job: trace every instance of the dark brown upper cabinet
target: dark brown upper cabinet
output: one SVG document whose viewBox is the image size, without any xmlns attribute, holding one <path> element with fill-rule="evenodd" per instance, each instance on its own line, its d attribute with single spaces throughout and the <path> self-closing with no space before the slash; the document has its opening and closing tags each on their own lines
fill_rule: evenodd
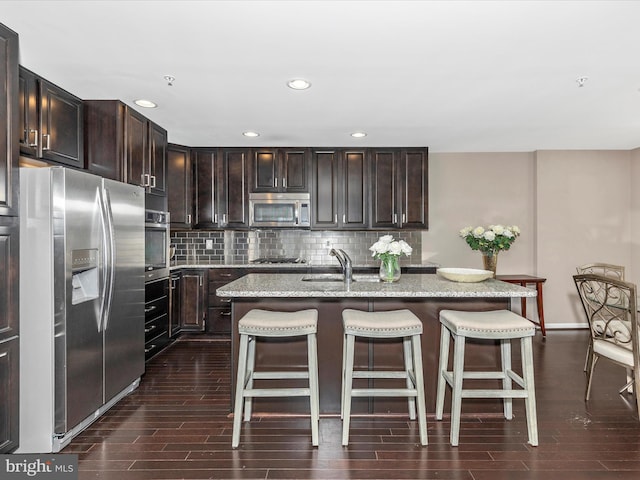
<svg viewBox="0 0 640 480">
<path fill-rule="evenodd" d="M 248 173 L 249 151 L 241 148 L 224 148 L 219 150 L 220 160 L 218 185 L 219 189 L 218 203 L 219 211 L 219 226 L 225 228 L 248 228 Z"/>
<path fill-rule="evenodd" d="M 220 159 L 220 155 L 216 149 L 210 148 L 195 148 L 191 150 L 191 161 L 193 166 L 194 184 L 194 223 L 196 228 L 218 228 L 220 219 L 227 211 L 222 212 L 220 208 L 220 203 L 218 199 L 219 193 L 222 189 L 220 184 L 222 175 L 222 168 Z"/>
<path fill-rule="evenodd" d="M 0 215 L 7 215 L 14 216 L 18 215 L 18 192 L 19 186 L 18 169 L 19 147 L 19 132 L 18 83 L 18 35 L 14 32 L 0 24 Z"/>
<path fill-rule="evenodd" d="M 309 192 L 309 173 L 310 151 L 304 148 L 282 148 L 272 149 L 267 148 L 252 150 L 252 184 L 251 189 L 252 193 L 265 192 L 276 192 L 305 193 Z"/>
<path fill-rule="evenodd" d="M 49 162 L 54 162 L 77 168 L 84 168 L 83 129 L 83 104 L 82 100 L 24 68 L 19 67 L 19 136 L 20 152 L 27 156 Z"/>
<path fill-rule="evenodd" d="M 144 187 L 148 193 L 166 197 L 167 167 L 167 131 L 118 100 L 88 100 L 84 102 L 86 131 L 85 139 L 87 163 L 87 169 L 93 173 L 109 178 Z"/>
<path fill-rule="evenodd" d="M 168 209 L 170 213 L 170 222 L 172 228 L 191 228 L 193 225 L 193 197 L 192 180 L 193 174 L 191 160 L 191 153 L 189 148 L 177 145 L 169 144 L 167 150 L 167 195 Z"/>
<path fill-rule="evenodd" d="M 311 174 L 312 229 L 362 229 L 368 226 L 367 200 L 368 196 L 368 162 L 365 150 L 313 150 L 311 158 Z"/>
<path fill-rule="evenodd" d="M 425 147 L 414 149 L 370 149 L 371 175 L 371 227 L 378 229 L 428 229 L 428 151 Z"/>
</svg>

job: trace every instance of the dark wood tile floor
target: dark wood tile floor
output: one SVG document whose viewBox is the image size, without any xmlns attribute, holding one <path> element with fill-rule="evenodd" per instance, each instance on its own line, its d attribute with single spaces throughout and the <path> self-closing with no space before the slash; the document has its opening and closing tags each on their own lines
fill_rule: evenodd
<svg viewBox="0 0 640 480">
<path fill-rule="evenodd" d="M 463 419 L 459 448 L 448 445 L 449 421 L 436 422 L 430 413 L 428 420 L 429 446 L 420 448 L 415 424 L 406 418 L 357 418 L 353 419 L 349 448 L 340 446 L 340 419 L 322 418 L 320 424 L 320 447 L 311 448 L 308 418 L 260 418 L 243 427 L 240 449 L 232 450 L 229 387 L 230 345 L 224 341 L 179 341 L 148 363 L 146 373 L 138 390 L 123 400 L 72 442 L 62 453 L 79 453 L 80 479 L 139 480 L 148 479 L 443 479 L 488 480 L 517 479 L 569 480 L 640 479 L 640 427 L 632 395 L 618 395 L 617 390 L 624 382 L 624 371 L 603 361 L 598 365 L 591 401 L 583 401 L 584 381 L 583 365 L 587 335 L 585 331 L 550 331 L 545 342 L 538 333 L 534 343 L 540 446 L 532 447 L 527 444 L 523 401 L 514 401 L 515 418 L 510 422 L 493 415 L 466 415 Z"/>
</svg>

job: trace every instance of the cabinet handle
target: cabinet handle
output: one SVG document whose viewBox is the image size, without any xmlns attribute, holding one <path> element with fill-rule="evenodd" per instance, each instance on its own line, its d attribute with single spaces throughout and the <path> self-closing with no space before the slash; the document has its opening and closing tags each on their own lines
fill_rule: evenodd
<svg viewBox="0 0 640 480">
<path fill-rule="evenodd" d="M 286 179 L 284 176 L 282 182 L 282 187 L 286 189 L 287 187 L 286 183 Z"/>
<path fill-rule="evenodd" d="M 338 222 L 338 216 L 336 213 L 334 216 L 334 223 L 337 224 Z"/>
<path fill-rule="evenodd" d="M 191 214 L 188 214 L 187 217 L 187 224 L 191 224 L 192 220 L 192 218 Z"/>
<path fill-rule="evenodd" d="M 214 215 L 213 223 L 216 224 L 218 223 L 218 217 L 217 213 L 215 214 Z"/>
<path fill-rule="evenodd" d="M 230 316 L 231 314 L 231 312 L 223 312 L 222 311 L 221 316 Z"/>
<path fill-rule="evenodd" d="M 346 214 L 343 214 L 342 219 L 342 223 L 345 224 L 346 224 Z"/>
<path fill-rule="evenodd" d="M 157 328 L 157 325 L 152 325 L 151 327 L 147 328 L 145 328 L 145 333 L 149 333 L 150 332 L 156 328 Z"/>
<path fill-rule="evenodd" d="M 46 138 L 46 146 L 43 145 L 42 149 L 43 151 L 48 150 L 46 151 L 50 150 L 50 134 L 43 134 L 43 139 Z"/>
<path fill-rule="evenodd" d="M 203 277 L 201 274 L 199 277 L 199 286 L 203 286 Z"/>
<path fill-rule="evenodd" d="M 397 223 L 397 215 L 398 214 L 394 213 L 393 218 L 393 223 Z"/>
<path fill-rule="evenodd" d="M 278 186 L 278 180 L 276 176 L 274 179 L 274 187 L 277 188 Z"/>
<path fill-rule="evenodd" d="M 2 358 L 8 355 L 8 352 L 3 352 L 5 353 L 0 354 L 0 358 Z"/>
<path fill-rule="evenodd" d="M 406 215 L 404 212 L 402 215 L 402 224 L 405 224 L 406 222 Z"/>
<path fill-rule="evenodd" d="M 226 226 L 227 224 L 227 222 L 226 217 L 227 217 L 226 213 L 222 215 L 222 226 Z"/>
<path fill-rule="evenodd" d="M 231 299 L 229 298 L 225 299 L 221 299 L 221 303 L 231 303 Z"/>
<path fill-rule="evenodd" d="M 38 130 L 34 129 L 29 129 L 31 130 L 25 131 L 26 135 L 26 140 L 29 147 L 37 147 L 38 145 Z M 30 133 L 34 135 L 34 140 L 32 144 L 29 140 Z"/>
<path fill-rule="evenodd" d="M 150 352 L 156 348 L 156 346 L 157 345 L 153 344 L 151 345 L 147 348 L 145 348 L 145 353 L 149 353 Z"/>
<path fill-rule="evenodd" d="M 150 185 L 148 185 L 152 188 L 155 188 L 156 186 L 156 176 L 154 175 L 148 175 L 150 179 Z"/>
<path fill-rule="evenodd" d="M 220 273 L 219 276 L 222 277 L 231 277 L 231 274 L 229 273 Z"/>
<path fill-rule="evenodd" d="M 148 174 L 142 174 L 141 177 L 141 185 L 139 186 L 145 187 L 149 187 L 150 185 L 150 175 Z"/>
<path fill-rule="evenodd" d="M 155 305 L 152 306 L 148 308 L 145 308 L 145 313 L 148 313 L 156 309 L 158 307 Z"/>
</svg>

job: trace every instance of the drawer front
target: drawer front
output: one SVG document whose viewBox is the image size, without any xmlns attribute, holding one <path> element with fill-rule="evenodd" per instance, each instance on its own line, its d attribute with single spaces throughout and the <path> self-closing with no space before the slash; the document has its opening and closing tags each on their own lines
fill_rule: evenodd
<svg viewBox="0 0 640 480">
<path fill-rule="evenodd" d="M 167 296 L 168 293 L 169 279 L 161 279 L 161 280 L 145 283 L 145 301 L 148 302 L 162 297 L 163 296 Z"/>
<path fill-rule="evenodd" d="M 210 282 L 221 282 L 228 283 L 231 281 L 241 277 L 246 273 L 244 269 L 228 268 L 209 268 L 208 271 L 208 278 Z"/>
<path fill-rule="evenodd" d="M 150 341 L 145 343 L 145 360 L 149 360 L 153 356 L 162 350 L 170 341 L 169 337 L 167 332 L 164 333 L 154 338 Z"/>
<path fill-rule="evenodd" d="M 145 323 L 145 343 L 164 332 L 168 332 L 168 316 L 166 313 Z"/>
<path fill-rule="evenodd" d="M 221 282 L 210 282 L 209 286 L 208 305 L 210 307 L 226 308 L 230 308 L 231 301 L 231 297 L 218 297 L 216 294 L 216 289 L 222 287 L 227 283 Z"/>
<path fill-rule="evenodd" d="M 145 321 L 147 322 L 158 316 L 165 315 L 168 313 L 168 296 L 164 296 L 159 298 L 145 303 Z"/>
<path fill-rule="evenodd" d="M 227 335 L 231 334 L 231 308 L 208 308 L 207 329 L 207 333 Z"/>
</svg>

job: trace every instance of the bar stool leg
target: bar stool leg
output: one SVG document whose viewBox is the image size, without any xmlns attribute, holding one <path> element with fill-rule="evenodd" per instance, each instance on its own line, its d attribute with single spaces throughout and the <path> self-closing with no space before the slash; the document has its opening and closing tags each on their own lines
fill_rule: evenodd
<svg viewBox="0 0 640 480">
<path fill-rule="evenodd" d="M 352 380 L 353 376 L 354 350 L 355 337 L 352 335 L 346 335 L 346 361 L 344 377 L 344 387 L 343 406 L 342 445 L 347 447 L 349 439 L 350 420 L 351 408 Z"/>
<path fill-rule="evenodd" d="M 310 400 L 310 409 L 312 440 L 312 446 L 319 446 L 319 398 L 318 375 L 317 348 L 317 341 L 316 334 L 307 334 L 308 360 L 308 373 Z"/>
<path fill-rule="evenodd" d="M 445 373 L 448 367 L 448 362 L 450 343 L 450 333 L 448 329 L 442 326 L 441 327 L 440 352 L 437 376 L 436 420 L 442 420 L 443 416 L 446 387 Z"/>
<path fill-rule="evenodd" d="M 234 411 L 233 429 L 232 434 L 232 448 L 237 448 L 239 444 L 241 425 L 242 410 L 244 401 L 243 396 L 246 379 L 247 368 L 247 363 L 248 335 L 241 335 L 240 337 L 238 361 L 238 368 L 236 384 L 236 389 Z"/>
<path fill-rule="evenodd" d="M 419 335 L 411 336 L 413 360 L 413 371 L 415 379 L 415 386 L 417 394 L 417 402 L 419 429 L 421 445 L 428 445 L 426 417 L 426 404 L 424 388 L 424 381 L 422 361 L 421 343 L 421 339 Z"/>
<path fill-rule="evenodd" d="M 406 378 L 406 385 L 408 389 L 417 388 L 417 380 L 418 379 L 411 380 L 412 371 L 415 377 L 415 363 L 413 358 L 414 354 L 412 344 L 412 337 L 405 337 L 403 340 L 403 346 L 404 362 Z M 416 397 L 407 396 L 409 417 L 412 421 L 416 419 Z M 416 381 L 414 385 L 414 380 Z"/>
<path fill-rule="evenodd" d="M 538 446 L 538 440 L 537 417 L 536 408 L 535 385 L 534 379 L 533 356 L 532 340 L 531 337 L 525 337 L 521 339 L 522 361 L 523 379 L 527 396 L 525 399 L 525 405 L 527 420 L 529 443 L 533 446 Z"/>
<path fill-rule="evenodd" d="M 255 354 L 257 339 L 253 336 L 248 336 L 248 342 L 247 365 L 246 367 L 247 377 L 244 389 L 253 389 L 255 366 Z M 244 406 L 244 421 L 249 423 L 252 413 L 252 396 L 245 397 Z"/>
<path fill-rule="evenodd" d="M 501 362 L 503 378 L 502 381 L 503 390 L 512 390 L 512 381 L 508 373 L 512 369 L 511 360 L 511 343 L 510 339 L 500 339 L 501 355 Z M 512 403 L 513 405 L 512 397 L 505 397 L 503 400 L 503 407 L 504 417 L 509 420 L 513 419 L 512 410 Z"/>
<path fill-rule="evenodd" d="M 462 389 L 463 381 L 465 346 L 466 338 L 463 336 L 454 336 L 454 348 L 453 371 L 452 399 L 451 416 L 451 421 L 450 442 L 452 446 L 458 446 L 459 440 L 459 432 L 461 420 Z"/>
<path fill-rule="evenodd" d="M 346 334 L 343 334 L 342 370 L 341 389 L 341 397 L 340 416 L 341 420 L 344 419 L 344 414 L 345 392 L 345 384 L 347 349 L 347 338 Z"/>
</svg>

